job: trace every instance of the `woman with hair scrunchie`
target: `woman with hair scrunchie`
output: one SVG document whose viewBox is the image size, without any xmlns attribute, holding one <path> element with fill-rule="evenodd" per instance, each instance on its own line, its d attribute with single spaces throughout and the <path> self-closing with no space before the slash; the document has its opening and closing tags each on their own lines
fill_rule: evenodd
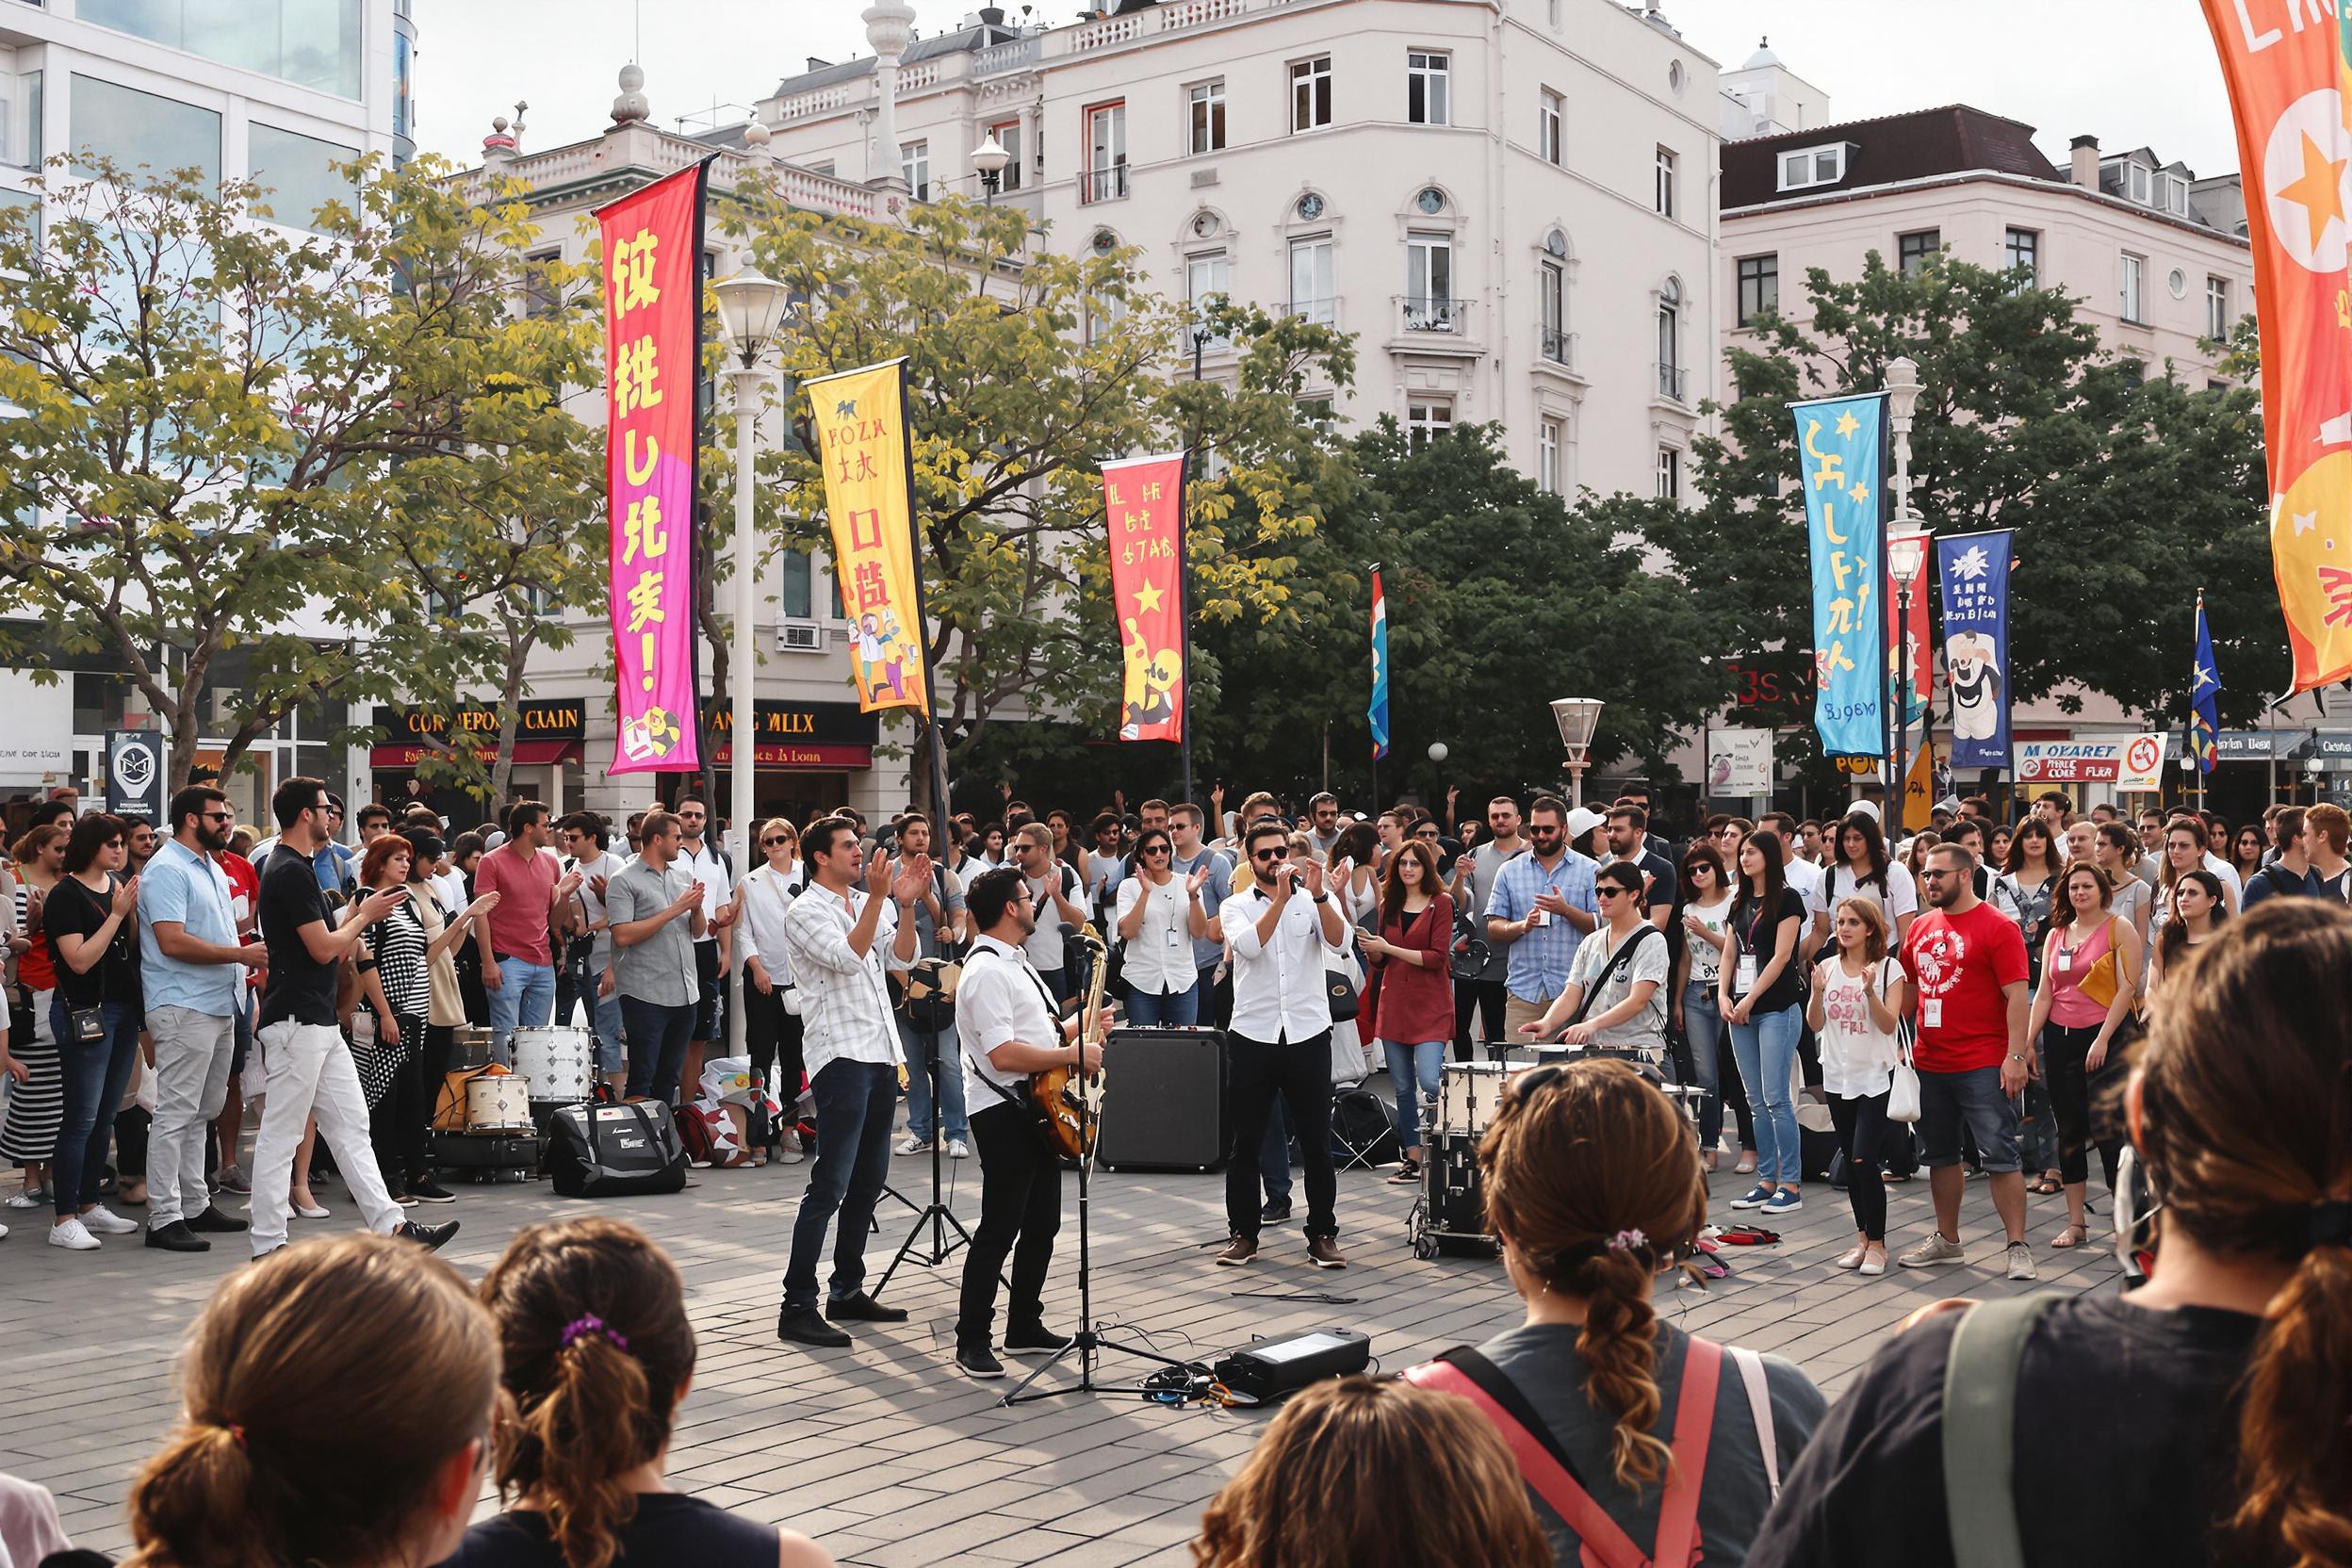
<svg viewBox="0 0 2352 1568">
<path fill-rule="evenodd" d="M 1707 1190 L 1689 1120 L 1653 1082 L 1624 1061 L 1587 1060 L 1531 1069 L 1512 1078 L 1479 1151 L 1490 1221 L 1501 1240 L 1506 1271 L 1527 1310 L 1524 1324 L 1449 1362 L 1455 1369 L 1481 1359 L 1539 1423 L 1596 1506 L 1645 1557 L 1656 1552 L 1681 1404 L 1696 1340 L 1658 1316 L 1651 1299 L 1656 1278 L 1686 1257 L 1707 1219 Z M 1827 1410 L 1823 1396 L 1801 1369 L 1776 1357 L 1754 1358 L 1705 1345 L 1703 1355 L 1719 1368 L 1703 1473 L 1696 1478 L 1696 1540 L 1708 1564 L 1738 1564 L 1762 1524 L 1777 1476 L 1786 1474 Z M 1582 1539 L 1528 1478 L 1532 1500 L 1560 1564 L 1577 1563 Z M 1760 1365 L 1771 1419 L 1772 1468 L 1747 1379 Z M 1407 1380 L 1447 1388 L 1431 1365 L 1407 1372 Z"/>
</svg>

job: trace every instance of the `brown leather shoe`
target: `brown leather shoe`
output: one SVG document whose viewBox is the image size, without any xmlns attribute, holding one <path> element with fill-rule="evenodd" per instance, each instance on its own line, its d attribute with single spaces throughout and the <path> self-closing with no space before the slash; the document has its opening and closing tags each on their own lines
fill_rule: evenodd
<svg viewBox="0 0 2352 1568">
<path fill-rule="evenodd" d="M 1348 1260 L 1332 1238 L 1324 1237 L 1311 1240 L 1308 1249 L 1310 1260 L 1316 1267 L 1338 1269 L 1348 1267 Z"/>
<path fill-rule="evenodd" d="M 1214 1261 L 1221 1266 L 1240 1266 L 1253 1262 L 1259 1250 L 1257 1240 L 1235 1234 L 1224 1250 L 1217 1255 Z"/>
</svg>

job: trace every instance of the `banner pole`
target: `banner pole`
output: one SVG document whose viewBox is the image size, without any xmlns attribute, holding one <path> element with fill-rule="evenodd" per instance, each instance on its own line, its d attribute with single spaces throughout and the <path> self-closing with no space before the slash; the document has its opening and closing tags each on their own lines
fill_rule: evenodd
<svg viewBox="0 0 2352 1568">
<path fill-rule="evenodd" d="M 1180 739 L 1182 801 L 1193 803 L 1192 743 L 1195 715 L 1193 705 L 1191 653 L 1189 632 L 1189 594 L 1188 572 L 1189 531 L 1188 508 L 1190 477 L 1198 448 L 1187 449 L 1184 462 L 1179 470 L 1179 492 L 1176 510 L 1177 521 L 1176 580 L 1179 629 L 1182 640 L 1183 699 Z"/>
</svg>

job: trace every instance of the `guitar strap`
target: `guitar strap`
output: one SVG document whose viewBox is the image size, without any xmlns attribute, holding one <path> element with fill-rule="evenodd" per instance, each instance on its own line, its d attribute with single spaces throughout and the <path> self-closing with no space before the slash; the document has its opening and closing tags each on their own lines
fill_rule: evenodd
<svg viewBox="0 0 2352 1568">
<path fill-rule="evenodd" d="M 999 1083 L 983 1071 L 980 1080 L 1007 1104 L 1031 1114 L 1040 1136 L 1045 1136 L 1045 1114 L 1029 1096 Z M 1056 1016 L 1056 1008 L 1051 992 L 1025 956 L 1014 966 L 1029 980 L 1045 1004 L 1050 1025 Z M 983 949 L 975 946 L 964 963 L 968 972 L 981 956 L 998 956 L 1001 962 L 1005 961 L 992 949 Z M 964 1049 L 969 1056 L 972 1048 L 965 1044 Z"/>
</svg>

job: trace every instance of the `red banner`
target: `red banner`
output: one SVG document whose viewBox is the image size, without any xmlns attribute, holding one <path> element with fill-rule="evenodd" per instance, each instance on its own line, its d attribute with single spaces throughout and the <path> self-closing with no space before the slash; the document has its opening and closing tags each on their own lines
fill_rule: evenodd
<svg viewBox="0 0 2352 1568">
<path fill-rule="evenodd" d="M 702 217 L 706 160 L 596 211 L 600 224 L 608 348 L 608 493 L 610 512 L 610 604 L 617 679 L 617 745 L 609 772 L 698 770 L 694 721 L 693 530 L 698 444 L 697 396 L 700 383 Z"/>
<path fill-rule="evenodd" d="M 2352 124 L 2347 124 L 2345 44 L 2332 6 L 2249 5 L 2244 0 L 2203 0 L 2230 96 L 2241 153 L 2259 325 L 2274 568 L 2294 660 L 2293 692 L 2312 690 L 2352 676 L 2352 303 L 2347 260 L 2352 252 Z"/>
<path fill-rule="evenodd" d="M 1184 730 L 1187 649 L 1183 590 L 1183 498 L 1185 453 L 1104 464 L 1103 475 L 1115 619 L 1119 629 L 1124 670 L 1119 735 L 1122 741 L 1182 741 Z"/>
<path fill-rule="evenodd" d="M 1909 604 L 1910 632 L 1908 654 L 1911 669 L 1911 696 L 1898 712 L 1914 725 L 1930 709 L 1933 653 L 1931 635 L 1929 552 L 1923 550 L 1920 564 L 1913 576 Z M 1890 570 L 1886 595 L 1890 699 L 1903 683 L 1898 668 L 1905 655 L 1902 611 L 1901 585 L 1895 582 Z"/>
</svg>

